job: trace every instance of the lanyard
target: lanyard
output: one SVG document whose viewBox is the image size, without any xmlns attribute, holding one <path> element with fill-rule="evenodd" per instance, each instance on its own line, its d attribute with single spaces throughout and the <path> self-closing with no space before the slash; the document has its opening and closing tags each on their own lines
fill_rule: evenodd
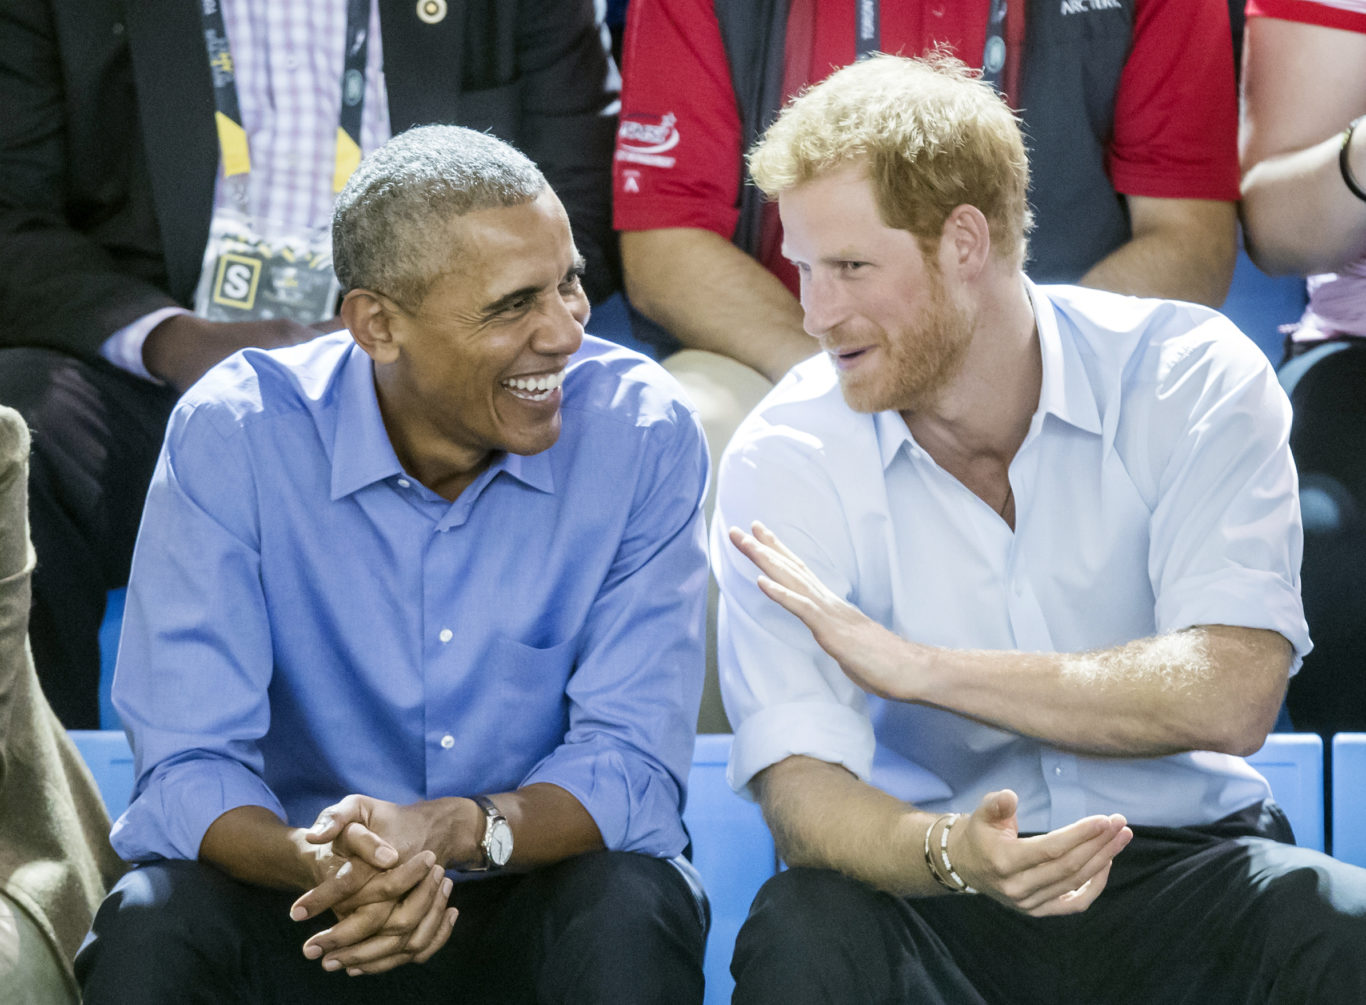
<svg viewBox="0 0 1366 1005">
<path fill-rule="evenodd" d="M 1007 50 L 1006 28 L 1007 0 L 989 0 L 989 6 L 983 54 L 982 79 L 991 84 L 999 91 L 1003 90 L 1002 73 L 1006 62 Z M 856 60 L 861 60 L 881 49 L 880 28 L 880 0 L 856 0 L 856 22 L 855 26 Z M 1014 0 L 1016 4 L 1025 0 Z"/>
<path fill-rule="evenodd" d="M 1006 28 L 1007 0 L 990 0 L 985 40 L 983 54 L 982 79 L 1000 91 L 1004 89 L 1001 77 L 1007 56 Z M 1022 4 L 1025 0 L 1013 0 Z"/>
<path fill-rule="evenodd" d="M 249 175 L 251 168 L 247 137 L 242 123 L 234 66 L 220 0 L 202 0 L 201 9 L 206 48 L 211 71 L 215 104 L 215 118 L 225 176 Z M 369 0 L 348 0 L 344 66 L 341 85 L 341 103 L 334 158 L 333 191 L 338 193 L 361 160 L 360 131 L 363 107 L 368 41 Z"/>
<path fill-rule="evenodd" d="M 861 60 L 881 49 L 880 30 L 880 0 L 856 0 L 856 61 Z"/>
</svg>

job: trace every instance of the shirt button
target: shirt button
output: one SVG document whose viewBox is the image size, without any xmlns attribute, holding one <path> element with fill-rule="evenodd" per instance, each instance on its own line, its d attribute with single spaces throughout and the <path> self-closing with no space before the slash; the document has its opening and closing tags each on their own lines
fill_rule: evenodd
<svg viewBox="0 0 1366 1005">
<path fill-rule="evenodd" d="M 397 483 L 401 488 L 407 489 L 411 487 L 410 481 L 404 478 L 399 478 Z"/>
<path fill-rule="evenodd" d="M 442 643 L 448 643 L 453 637 L 453 631 L 447 628 L 448 629 L 442 629 L 439 634 L 439 638 Z"/>
<path fill-rule="evenodd" d="M 1055 766 L 1054 771 L 1055 776 L 1060 776 L 1063 774 L 1063 770 L 1062 766 Z"/>
<path fill-rule="evenodd" d="M 455 742 L 454 737 L 448 733 L 447 735 L 443 736 L 440 743 L 443 748 L 449 750 L 454 746 Z"/>
</svg>

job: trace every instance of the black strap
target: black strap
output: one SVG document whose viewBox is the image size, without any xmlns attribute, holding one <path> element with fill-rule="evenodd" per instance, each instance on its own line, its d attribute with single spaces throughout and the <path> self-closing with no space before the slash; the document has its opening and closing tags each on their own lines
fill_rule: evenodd
<svg viewBox="0 0 1366 1005">
<path fill-rule="evenodd" d="M 220 149 L 226 176 L 250 173 L 250 159 L 245 130 L 242 123 L 235 69 L 220 0 L 202 0 L 200 7 L 207 54 L 211 70 Z M 334 190 L 338 190 L 358 162 L 365 87 L 365 70 L 368 52 L 369 0 L 348 0 L 345 50 L 341 89 L 339 132 L 335 157 Z"/>
<path fill-rule="evenodd" d="M 741 149 L 746 152 L 775 118 L 782 104 L 788 0 L 715 0 L 714 5 L 728 59 L 741 122 Z M 755 256 L 759 253 L 763 196 L 750 180 L 741 160 L 739 216 L 733 241 L 735 245 Z"/>
<path fill-rule="evenodd" d="M 989 8 L 982 60 L 982 79 L 991 84 L 999 91 L 1003 90 L 1002 74 L 1005 66 L 1007 55 L 1006 26 L 1007 0 L 989 0 Z M 1022 4 L 1025 0 L 1014 0 Z"/>
<path fill-rule="evenodd" d="M 856 0 L 856 22 L 855 26 L 856 60 L 861 60 L 881 50 L 880 25 L 880 0 Z"/>
</svg>

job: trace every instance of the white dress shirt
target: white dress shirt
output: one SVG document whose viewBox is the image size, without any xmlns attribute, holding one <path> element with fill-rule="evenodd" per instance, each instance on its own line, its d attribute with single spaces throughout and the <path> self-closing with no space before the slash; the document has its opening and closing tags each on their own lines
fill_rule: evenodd
<svg viewBox="0 0 1366 1005">
<path fill-rule="evenodd" d="M 845 676 L 799 621 L 757 590 L 755 567 L 726 541 L 725 529 L 761 519 L 837 593 L 901 636 L 935 646 L 1045 652 L 1086 651 L 1206 623 L 1278 630 L 1295 647 L 1295 669 L 1310 646 L 1298 590 L 1302 542 L 1295 471 L 1288 447 L 1290 406 L 1262 352 L 1219 313 L 1194 305 L 1030 284 L 1044 363 L 1040 402 L 1008 473 L 1016 502 L 1016 530 L 918 447 L 898 413 L 858 414 L 848 408 L 824 353 L 796 367 L 738 430 L 722 460 L 711 550 L 721 592 L 719 658 L 723 696 L 735 730 L 730 783 L 743 792 L 756 772 L 795 753 L 839 764 L 894 795 L 932 811 L 972 811 L 986 792 L 1008 787 L 1020 794 L 1020 829 L 1044 832 L 1093 813 L 1122 812 L 1132 823 L 1174 826 L 1208 823 L 1270 796 L 1268 785 L 1241 757 L 1199 751 L 1146 760 L 1082 756 L 936 708 L 869 697 Z"/>
</svg>

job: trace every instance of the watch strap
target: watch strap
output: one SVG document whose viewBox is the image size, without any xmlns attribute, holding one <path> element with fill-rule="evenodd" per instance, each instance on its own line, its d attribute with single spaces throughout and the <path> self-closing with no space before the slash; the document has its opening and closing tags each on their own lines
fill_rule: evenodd
<svg viewBox="0 0 1366 1005">
<path fill-rule="evenodd" d="M 479 865 L 465 871 L 479 872 L 496 870 L 502 866 L 493 861 L 490 846 L 494 827 L 500 821 L 507 827 L 506 817 L 487 795 L 475 795 L 472 799 L 484 814 L 485 825 L 479 844 L 482 860 Z"/>
</svg>

